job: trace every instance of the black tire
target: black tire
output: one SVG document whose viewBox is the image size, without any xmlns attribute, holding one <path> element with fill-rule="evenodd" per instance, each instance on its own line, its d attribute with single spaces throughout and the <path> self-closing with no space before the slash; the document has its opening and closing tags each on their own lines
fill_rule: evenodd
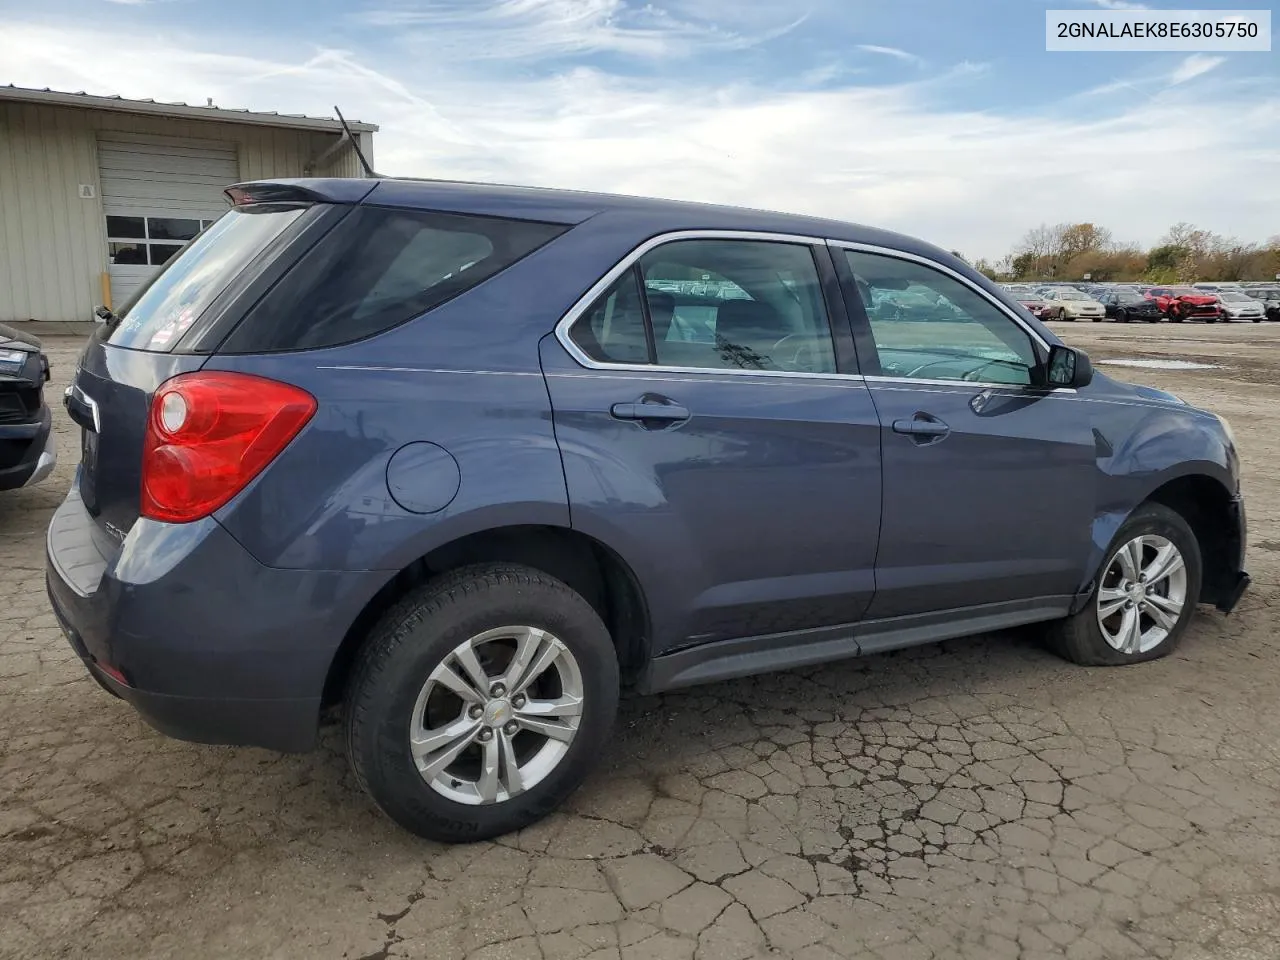
<svg viewBox="0 0 1280 960">
<path fill-rule="evenodd" d="M 1057 313 L 1056 318 L 1059 322 L 1063 322 L 1068 319 L 1066 313 L 1065 309 L 1060 308 Z"/>
<path fill-rule="evenodd" d="M 1131 320 L 1128 310 L 1121 310 L 1118 314 L 1117 321 L 1124 323 L 1129 323 Z"/>
<path fill-rule="evenodd" d="M 391 608 L 376 625 L 356 657 L 346 695 L 346 743 L 355 778 L 382 811 L 406 829 L 429 839 L 452 843 L 480 841 L 524 828 L 549 814 L 577 788 L 602 753 L 611 734 L 619 697 L 619 669 L 611 636 L 599 616 L 583 597 L 559 580 L 534 569 L 512 564 L 482 564 L 457 570 L 419 588 Z M 549 631 L 568 647 L 579 667 L 583 685 L 583 710 L 578 731 L 558 764 L 537 785 L 509 799 L 489 804 L 466 804 L 437 793 L 418 771 L 409 749 L 409 729 L 417 697 L 432 670 L 459 645 L 485 631 L 517 623 Z"/>
<path fill-rule="evenodd" d="M 1077 614 L 1049 624 L 1045 638 L 1050 648 L 1067 660 L 1085 666 L 1116 666 L 1148 661 L 1168 655 L 1179 643 L 1195 610 L 1202 583 L 1202 560 L 1196 536 L 1181 515 L 1161 504 L 1147 503 L 1139 507 L 1120 528 L 1110 544 L 1097 576 L 1098 581 L 1087 603 Z M 1165 639 L 1151 649 L 1140 653 L 1124 653 L 1114 648 L 1104 639 L 1097 615 L 1097 599 L 1103 575 L 1120 547 L 1142 534 L 1160 535 L 1175 544 L 1182 555 L 1187 573 L 1186 600 L 1178 620 Z"/>
</svg>

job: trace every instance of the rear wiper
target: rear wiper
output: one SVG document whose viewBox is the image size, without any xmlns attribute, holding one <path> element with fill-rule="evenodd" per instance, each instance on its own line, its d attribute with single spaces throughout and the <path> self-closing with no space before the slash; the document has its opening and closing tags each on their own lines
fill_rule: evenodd
<svg viewBox="0 0 1280 960">
<path fill-rule="evenodd" d="M 120 322 L 121 317 L 113 312 L 110 308 L 104 305 L 97 305 L 94 309 L 94 314 L 97 319 L 107 325 L 108 330 L 113 329 Z"/>
</svg>

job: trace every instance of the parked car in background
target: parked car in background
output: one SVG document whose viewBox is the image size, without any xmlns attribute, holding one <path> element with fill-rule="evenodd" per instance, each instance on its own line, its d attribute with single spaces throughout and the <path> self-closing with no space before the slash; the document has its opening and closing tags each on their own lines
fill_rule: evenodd
<svg viewBox="0 0 1280 960">
<path fill-rule="evenodd" d="M 1045 320 L 1049 319 L 1049 305 L 1045 298 L 1029 286 L 1012 285 L 1006 288 L 1011 296 L 1030 311 L 1038 319 Z"/>
<path fill-rule="evenodd" d="M 1087 294 L 1074 288 L 1063 287 L 1044 290 L 1044 296 L 1048 304 L 1049 317 L 1060 321 L 1067 320 L 1087 319 L 1097 321 L 1104 319 L 1106 311 L 1101 303 Z"/>
<path fill-rule="evenodd" d="M 1101 294 L 1100 301 L 1103 305 L 1106 316 L 1121 322 L 1129 322 L 1139 320 L 1155 323 L 1162 319 L 1163 315 L 1156 303 L 1145 297 L 1135 289 L 1127 288 L 1117 288 Z"/>
<path fill-rule="evenodd" d="M 1209 323 L 1215 323 L 1222 315 L 1221 308 L 1217 295 L 1208 292 L 1195 290 L 1191 287 L 1163 287 L 1157 286 L 1149 289 L 1145 295 L 1155 301 L 1165 316 L 1174 322 L 1182 322 L 1188 320 L 1203 320 Z"/>
<path fill-rule="evenodd" d="M 474 841 L 523 828 L 556 809 L 607 752 L 622 684 L 649 693 L 1040 622 L 1053 649 L 1080 665 L 1128 665 L 1170 654 L 1202 602 L 1230 612 L 1248 583 L 1238 454 L 1227 422 L 1159 390 L 1112 381 L 958 257 L 909 237 L 816 218 L 598 194 L 426 181 L 312 179 L 243 184 L 230 189 L 234 207 L 172 258 L 146 291 L 89 337 L 66 399 L 82 438 L 82 464 L 47 533 L 47 586 L 54 614 L 89 673 L 161 731 L 188 740 L 311 750 L 324 707 L 339 706 L 355 781 L 400 825 L 441 841 Z M 682 337 L 674 315 L 690 303 L 713 340 Z M 86 701 L 83 722 L 117 722 Z M 694 292 L 671 286 L 692 276 L 709 280 Z"/>
<path fill-rule="evenodd" d="M 56 449 L 51 412 L 45 401 L 44 388 L 50 377 L 50 366 L 39 339 L 9 326 L 0 324 L 0 491 L 36 484 L 47 477 L 56 466 Z"/>
<path fill-rule="evenodd" d="M 1280 287 L 1249 287 L 1244 292 L 1263 304 L 1266 319 L 1274 321 L 1280 321 Z"/>
<path fill-rule="evenodd" d="M 1266 318 L 1265 307 L 1261 301 L 1247 295 L 1243 290 L 1231 289 L 1222 289 L 1216 294 L 1223 317 L 1228 320 L 1251 321 L 1257 323 L 1261 322 Z"/>
</svg>

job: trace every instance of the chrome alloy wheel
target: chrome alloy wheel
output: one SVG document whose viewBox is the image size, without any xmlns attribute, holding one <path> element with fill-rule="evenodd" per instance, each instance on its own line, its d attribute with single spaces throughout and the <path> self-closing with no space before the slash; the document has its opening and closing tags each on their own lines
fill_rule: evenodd
<svg viewBox="0 0 1280 960">
<path fill-rule="evenodd" d="M 566 645 L 547 631 L 529 626 L 511 626 L 486 631 L 457 646 L 430 674 L 415 702 L 409 730 L 410 751 L 419 773 L 435 791 L 455 802 L 472 805 L 500 803 L 532 788 L 551 773 L 566 754 L 579 728 L 583 707 L 583 682 L 578 664 Z"/>
<path fill-rule="evenodd" d="M 1097 596 L 1097 617 L 1104 639 L 1115 650 L 1128 654 L 1146 653 L 1164 641 L 1179 621 L 1187 600 L 1187 573 L 1184 560 L 1176 545 L 1165 537 L 1149 534 L 1136 537 L 1120 547 L 1106 566 Z"/>
</svg>

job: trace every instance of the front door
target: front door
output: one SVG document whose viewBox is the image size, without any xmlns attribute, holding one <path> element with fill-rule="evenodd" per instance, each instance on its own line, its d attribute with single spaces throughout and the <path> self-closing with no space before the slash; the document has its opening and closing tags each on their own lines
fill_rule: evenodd
<svg viewBox="0 0 1280 960">
<path fill-rule="evenodd" d="M 854 319 L 862 365 L 881 422 L 884 481 L 883 516 L 876 569 L 877 593 L 866 615 L 869 620 L 988 605 L 990 612 L 1064 608 L 1083 578 L 1095 509 L 1096 453 L 1087 404 L 1071 391 L 1052 391 L 1039 386 L 1045 348 L 1031 331 L 985 293 L 945 268 L 880 250 L 833 248 Z"/>
<path fill-rule="evenodd" d="M 662 243 L 625 268 L 565 333 L 545 339 L 542 353 L 565 470 L 573 526 L 612 547 L 635 569 L 648 601 L 654 653 L 732 638 L 780 634 L 857 621 L 871 599 L 881 497 L 879 424 L 865 383 L 849 368 L 853 344 L 826 249 L 806 243 L 709 237 Z"/>
</svg>

